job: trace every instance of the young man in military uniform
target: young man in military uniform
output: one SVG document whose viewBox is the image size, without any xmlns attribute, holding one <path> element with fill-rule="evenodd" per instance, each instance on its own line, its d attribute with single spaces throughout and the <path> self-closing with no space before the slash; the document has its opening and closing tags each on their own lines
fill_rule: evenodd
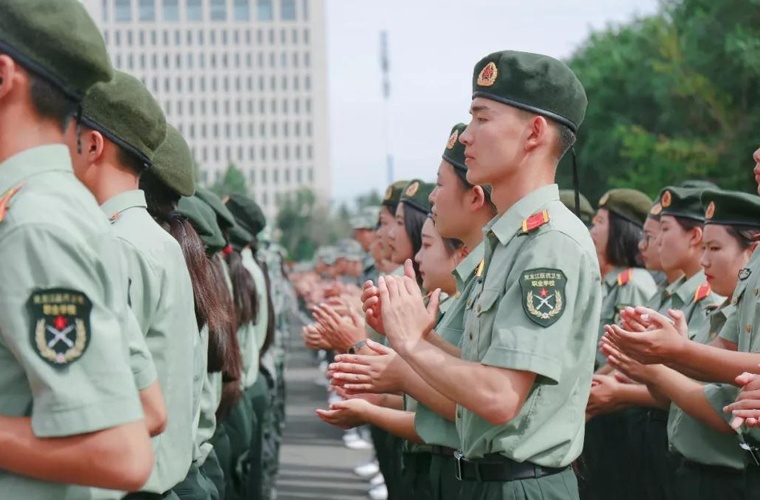
<svg viewBox="0 0 760 500">
<path fill-rule="evenodd" d="M 5 0 L 0 18 L 0 189 L 0 251 L 4 257 L 0 270 L 0 447 L 0 489 L 3 497 L 46 500 L 66 497 L 74 484 L 126 490 L 140 489 L 149 476 L 154 460 L 138 394 L 129 368 L 124 318 L 128 315 L 126 276 L 108 222 L 90 193 L 75 179 L 63 135 L 84 94 L 95 83 L 111 79 L 112 72 L 101 34 L 80 3 L 73 0 Z"/>
<path fill-rule="evenodd" d="M 387 338 L 407 362 L 438 391 L 458 403 L 456 418 L 460 444 L 457 476 L 462 480 L 462 497 L 488 499 L 511 498 L 518 490 L 531 499 L 578 499 L 577 481 L 569 466 L 582 450 L 585 406 L 590 388 L 601 299 L 599 266 L 588 231 L 581 221 L 561 203 L 554 177 L 559 160 L 572 145 L 588 103 L 582 86 L 568 66 L 548 56 L 511 51 L 491 54 L 476 64 L 473 81 L 472 121 L 459 140 L 466 145 L 467 180 L 474 184 L 492 186 L 492 199 L 500 215 L 485 228 L 485 258 L 466 313 L 460 358 L 443 352 L 425 339 L 432 322 L 410 277 L 380 279 L 381 312 Z"/>
<path fill-rule="evenodd" d="M 167 125 L 159 105 L 142 83 L 131 75 L 118 71 L 111 82 L 98 84 L 89 91 L 82 104 L 83 148 L 79 155 L 75 144 L 69 143 L 75 174 L 94 195 L 111 223 L 128 267 L 130 304 L 154 361 L 159 385 L 165 399 L 168 419 L 161 439 L 155 440 L 156 464 L 152 477 L 142 490 L 146 493 L 163 495 L 184 479 L 190 467 L 193 449 L 194 420 L 200 397 L 200 385 L 194 391 L 194 347 L 202 342 L 197 328 L 190 276 L 179 244 L 169 233 L 158 225 L 148 211 L 144 192 L 138 188 L 141 174 L 149 167 L 158 178 L 170 180 L 166 185 L 184 195 L 193 195 L 195 188 L 191 167 L 174 160 L 154 164 L 153 157 L 167 136 Z M 147 389 L 140 373 L 135 373 L 139 390 Z M 205 374 L 205 347 L 202 365 L 198 372 Z"/>
</svg>

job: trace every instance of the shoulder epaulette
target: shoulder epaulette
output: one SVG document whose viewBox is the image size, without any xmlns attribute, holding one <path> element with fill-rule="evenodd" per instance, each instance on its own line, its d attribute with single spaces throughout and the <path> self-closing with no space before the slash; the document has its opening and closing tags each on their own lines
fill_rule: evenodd
<svg viewBox="0 0 760 500">
<path fill-rule="evenodd" d="M 707 297 L 711 294 L 711 288 L 709 283 L 704 283 L 696 290 L 694 298 L 694 302 L 698 302 Z"/>
<path fill-rule="evenodd" d="M 8 190 L 0 199 L 0 224 L 5 220 L 11 199 L 20 191 L 24 184 L 21 184 Z"/>
<path fill-rule="evenodd" d="M 618 275 L 617 280 L 618 286 L 623 286 L 630 282 L 632 280 L 633 276 L 633 268 L 629 268 L 622 272 Z"/>
<path fill-rule="evenodd" d="M 523 221 L 522 226 L 523 233 L 527 233 L 539 228 L 546 224 L 550 221 L 550 216 L 547 209 L 532 215 Z"/>
</svg>

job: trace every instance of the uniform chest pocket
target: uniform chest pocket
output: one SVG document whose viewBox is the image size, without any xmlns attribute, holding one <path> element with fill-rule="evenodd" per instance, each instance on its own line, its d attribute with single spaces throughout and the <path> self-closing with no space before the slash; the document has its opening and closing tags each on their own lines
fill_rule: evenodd
<svg viewBox="0 0 760 500">
<path fill-rule="evenodd" d="M 501 294 L 499 290 L 483 290 L 477 300 L 474 304 L 473 311 L 478 317 L 493 310 Z"/>
</svg>

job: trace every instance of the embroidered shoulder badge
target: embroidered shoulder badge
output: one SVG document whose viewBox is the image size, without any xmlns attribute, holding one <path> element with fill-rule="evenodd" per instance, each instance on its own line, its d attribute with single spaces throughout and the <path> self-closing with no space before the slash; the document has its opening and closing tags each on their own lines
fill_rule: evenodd
<svg viewBox="0 0 760 500">
<path fill-rule="evenodd" d="M 489 62 L 481 71 L 477 79 L 477 85 L 484 87 L 489 87 L 495 84 L 498 75 L 498 68 L 494 62 Z"/>
<path fill-rule="evenodd" d="M 617 278 L 617 282 L 619 286 L 623 286 L 630 282 L 632 280 L 633 276 L 633 270 L 634 269 L 630 268 L 620 273 Z"/>
<path fill-rule="evenodd" d="M 30 315 L 31 325 L 31 343 L 33 348 L 42 359 L 53 366 L 58 367 L 67 366 L 79 359 L 85 353 L 90 341 L 90 319 L 92 304 L 88 297 L 83 293 L 77 290 L 61 288 L 51 288 L 53 289 L 37 290 L 32 293 L 27 302 L 27 308 Z"/>
<path fill-rule="evenodd" d="M 20 191 L 24 184 L 21 184 L 17 186 L 6 191 L 0 199 L 0 224 L 5 220 L 11 199 Z"/>
<path fill-rule="evenodd" d="M 532 215 L 523 221 L 522 226 L 522 231 L 526 233 L 530 232 L 546 224 L 550 221 L 550 216 L 547 210 L 543 210 Z"/>
<path fill-rule="evenodd" d="M 550 326 L 560 319 L 565 309 L 565 287 L 567 280 L 565 274 L 560 269 L 542 268 L 528 270 L 523 272 L 520 281 L 523 310 L 531 321 L 545 328 Z"/>
<path fill-rule="evenodd" d="M 704 283 L 696 290 L 694 298 L 694 302 L 698 302 L 709 296 L 711 292 L 711 288 L 709 283 Z"/>
</svg>

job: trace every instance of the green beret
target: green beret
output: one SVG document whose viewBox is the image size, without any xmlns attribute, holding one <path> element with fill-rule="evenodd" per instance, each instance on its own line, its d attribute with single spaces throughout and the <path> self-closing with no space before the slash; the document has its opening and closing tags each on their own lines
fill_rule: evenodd
<svg viewBox="0 0 760 500">
<path fill-rule="evenodd" d="M 397 181 L 390 185 L 387 189 L 382 202 L 382 205 L 390 208 L 394 210 L 400 201 L 401 196 L 404 190 L 410 182 L 406 180 Z"/>
<path fill-rule="evenodd" d="M 198 186 L 198 187 L 195 195 L 208 205 L 214 212 L 216 216 L 218 224 L 223 232 L 232 228 L 235 224 L 235 217 L 224 204 L 219 196 L 206 187 Z"/>
<path fill-rule="evenodd" d="M 225 204 L 226 207 L 233 216 L 236 223 L 252 235 L 256 235 L 262 231 L 266 225 L 266 219 L 262 210 L 258 204 L 252 199 L 246 196 L 238 194 L 231 194 Z M 252 237 L 249 242 L 253 240 Z"/>
<path fill-rule="evenodd" d="M 720 188 L 714 183 L 710 181 L 704 180 L 686 180 L 681 183 L 679 187 L 690 188 L 697 188 L 706 189 L 719 190 Z"/>
<path fill-rule="evenodd" d="M 583 86 L 571 69 L 565 64 L 549 56 L 538 54 L 514 51 L 502 51 L 488 55 L 475 65 L 473 77 L 473 99 L 481 97 L 503 103 L 553 120 L 570 128 L 573 132 L 577 132 L 584 118 L 588 102 Z"/>
<path fill-rule="evenodd" d="M 151 172 L 168 187 L 182 196 L 191 196 L 195 193 L 196 187 L 193 171 L 193 160 L 191 151 L 186 141 L 174 126 L 167 124 L 166 137 L 155 153 L 153 158 Z"/>
<path fill-rule="evenodd" d="M 203 242 L 206 249 L 207 254 L 211 255 L 217 253 L 227 245 L 220 229 L 216 222 L 216 218 L 214 212 L 202 201 L 198 197 L 192 197 L 183 197 L 179 200 L 178 207 L 178 211 L 187 218 Z"/>
<path fill-rule="evenodd" d="M 590 226 L 595 213 L 593 208 L 589 201 L 583 194 L 579 194 L 580 198 L 580 211 L 581 215 L 580 219 L 588 226 Z M 559 190 L 560 201 L 572 212 L 575 213 L 575 197 L 573 190 Z"/>
<path fill-rule="evenodd" d="M 682 218 L 704 221 L 704 211 L 701 201 L 702 188 L 685 188 L 668 186 L 660 192 L 660 203 L 662 207 L 661 216 L 667 215 Z"/>
<path fill-rule="evenodd" d="M 150 166 L 153 156 L 166 137 L 167 125 L 164 113 L 148 89 L 135 77 L 117 70 L 111 82 L 101 82 L 92 87 L 82 102 L 82 122 L 91 129 L 101 132 L 111 141 L 138 158 L 145 164 L 146 168 Z"/>
<path fill-rule="evenodd" d="M 28 71 L 52 83 L 71 99 L 77 102 L 81 101 L 88 89 L 98 82 L 111 80 L 113 71 L 101 32 L 80 2 L 75 0 L 3 0 L 0 18 L 0 52 L 8 55 Z"/>
<path fill-rule="evenodd" d="M 405 188 L 400 200 L 402 202 L 407 206 L 415 209 L 427 215 L 431 209 L 431 204 L 429 200 L 429 196 L 435 188 L 435 184 L 430 183 L 426 183 L 420 180 L 412 180 Z"/>
<path fill-rule="evenodd" d="M 463 123 L 458 123 L 452 128 L 444 151 L 442 156 L 443 160 L 448 162 L 457 169 L 466 173 L 468 169 L 465 163 L 465 146 L 458 139 L 467 127 L 467 125 Z"/>
<path fill-rule="evenodd" d="M 228 233 L 231 246 L 237 251 L 241 251 L 244 247 L 250 244 L 254 239 L 253 235 L 238 224 L 236 223 L 229 231 Z"/>
<path fill-rule="evenodd" d="M 321 247 L 316 257 L 323 262 L 328 265 L 334 265 L 337 260 L 337 248 L 331 246 L 327 247 Z"/>
<path fill-rule="evenodd" d="M 352 229 L 357 230 L 365 229 L 369 230 L 373 230 L 377 227 L 380 213 L 380 207 L 364 207 L 360 212 L 352 218 L 351 223 Z"/>
<path fill-rule="evenodd" d="M 705 189 L 701 195 L 701 200 L 704 211 L 705 224 L 714 224 L 736 226 L 760 227 L 760 199 L 757 195 L 734 191 L 725 191 L 714 189 Z"/>
<path fill-rule="evenodd" d="M 643 226 L 652 205 L 652 200 L 645 194 L 637 190 L 625 188 L 611 190 L 604 194 L 599 202 L 599 209 L 604 208 L 622 218 L 639 226 Z"/>
</svg>

